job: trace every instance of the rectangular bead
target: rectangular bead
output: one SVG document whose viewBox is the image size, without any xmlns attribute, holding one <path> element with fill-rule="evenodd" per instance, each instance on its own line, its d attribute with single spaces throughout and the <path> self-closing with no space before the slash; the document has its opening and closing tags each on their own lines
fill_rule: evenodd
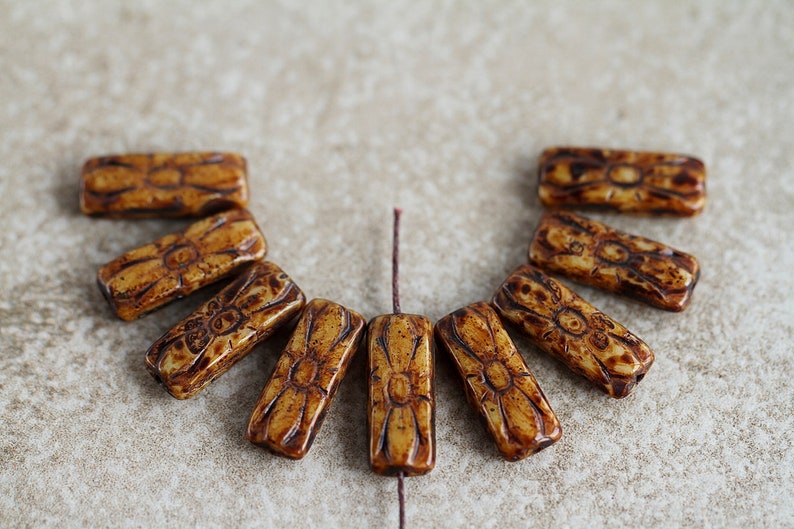
<svg viewBox="0 0 794 529">
<path fill-rule="evenodd" d="M 309 450 L 363 336 L 366 322 L 361 315 L 331 301 L 315 299 L 308 303 L 270 378 L 264 388 L 250 417 L 245 437 L 252 443 L 270 450 L 277 454 L 293 459 L 302 459 Z"/>
<path fill-rule="evenodd" d="M 161 337 L 147 351 L 145 359 L 147 369 L 175 398 L 184 399 L 192 397 L 251 351 L 253 347 L 270 336 L 281 326 L 295 317 L 305 305 L 305 296 L 297 285 L 276 265 L 270 262 L 259 262 L 251 266 L 215 296 Z"/>
<path fill-rule="evenodd" d="M 623 213 L 692 216 L 702 212 L 706 199 L 705 181 L 706 172 L 704 163 L 696 158 L 677 154 L 569 147 L 558 147 L 544 150 L 539 161 L 539 184 L 538 193 L 541 203 L 548 207 L 556 206 L 589 207 L 611 210 Z"/>
<path fill-rule="evenodd" d="M 436 323 L 435 332 L 437 340 L 449 354 L 462 380 L 468 401 L 483 417 L 488 431 L 494 440 L 499 451 L 507 460 L 514 461 L 524 458 L 556 442 L 562 435 L 561 426 L 537 382 L 507 333 L 495 311 L 487 303 L 478 302 L 458 310 L 444 317 Z"/>
<path fill-rule="evenodd" d="M 672 311 L 682 311 L 689 305 L 693 290 L 701 273 L 698 261 L 692 256 L 655 241 L 614 229 L 602 223 L 562 211 L 544 214 L 529 246 L 529 259 L 532 264 L 548 272 L 562 275 L 578 282 L 637 299 L 655 307 Z"/>
<path fill-rule="evenodd" d="M 151 243 L 130 251 L 103 266 L 98 273 L 97 280 L 99 287 L 118 316 L 124 320 L 133 320 L 174 300 L 188 295 L 202 287 L 219 280 L 245 265 L 260 260 L 266 254 L 267 244 L 252 215 L 246 210 L 230 210 L 199 221 L 183 230 L 163 237 Z"/>
<path fill-rule="evenodd" d="M 248 192 L 246 160 L 238 154 L 215 152 L 195 152 L 191 153 L 164 153 L 115 155 L 98 157 L 87 160 L 82 168 L 80 202 L 82 212 L 87 215 L 122 218 L 202 216 L 228 209 L 244 208 L 248 201 Z"/>
<path fill-rule="evenodd" d="M 380 475 L 395 475 L 403 471 L 408 476 L 422 475 L 432 470 L 435 464 L 435 423 L 433 333 L 432 323 L 425 316 L 399 313 L 382 315 L 375 318 L 368 325 L 368 345 L 369 371 L 368 400 L 370 455 L 370 463 L 373 470 Z"/>
<path fill-rule="evenodd" d="M 616 399 L 627 396 L 642 379 L 653 363 L 654 355 L 648 346 L 624 327 L 592 306 L 563 284 L 546 275 L 532 265 L 522 265 L 510 275 L 496 293 L 492 302 L 501 317 L 520 327 L 531 341 L 542 350 L 558 358 L 573 371 L 585 377 L 600 389 Z"/>
</svg>

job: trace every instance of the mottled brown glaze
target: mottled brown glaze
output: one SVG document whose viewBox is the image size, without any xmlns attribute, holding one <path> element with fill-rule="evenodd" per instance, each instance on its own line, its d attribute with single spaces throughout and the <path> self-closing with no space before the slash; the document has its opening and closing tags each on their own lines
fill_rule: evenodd
<svg viewBox="0 0 794 529">
<path fill-rule="evenodd" d="M 655 241 L 614 229 L 602 223 L 566 212 L 548 212 L 542 218 L 529 246 L 529 261 L 545 271 L 565 276 L 575 281 L 608 291 L 628 296 L 658 308 L 673 311 L 683 311 L 690 303 L 692 294 L 700 274 L 699 262 L 692 256 Z"/>
<path fill-rule="evenodd" d="M 331 301 L 315 299 L 308 303 L 287 346 L 278 361 L 274 371 L 264 388 L 250 417 L 245 437 L 254 444 L 268 449 L 277 454 L 293 459 L 301 459 L 307 454 L 329 408 L 341 381 L 344 377 L 364 333 L 366 322 L 361 315 Z"/>
<path fill-rule="evenodd" d="M 432 470 L 435 464 L 435 420 L 433 330 L 431 321 L 424 316 L 400 313 L 382 315 L 372 319 L 368 326 L 369 377 L 368 409 L 369 419 L 370 463 L 373 470 L 380 475 L 395 475 L 402 472 L 407 476 L 422 475 Z"/>
<path fill-rule="evenodd" d="M 145 360 L 147 369 L 175 398 L 186 399 L 194 396 L 252 350 L 254 346 L 268 338 L 281 326 L 295 317 L 305 305 L 305 296 L 296 284 L 276 265 L 270 262 L 261 262 L 252 265 L 214 297 L 157 340 L 146 353 Z"/>
<path fill-rule="evenodd" d="M 449 354 L 462 379 L 468 401 L 482 416 L 499 452 L 509 461 L 516 461 L 537 452 L 559 440 L 562 434 L 561 426 L 537 382 L 504 328 L 497 314 L 487 303 L 478 302 L 453 312 L 436 323 L 435 334 L 438 342 Z"/>
<path fill-rule="evenodd" d="M 188 295 L 202 287 L 221 279 L 248 264 L 263 259 L 267 249 L 267 244 L 252 215 L 246 210 L 231 210 L 199 221 L 179 232 L 165 236 L 151 243 L 125 253 L 100 269 L 97 278 L 99 287 L 118 316 L 124 320 L 133 320 L 174 300 Z"/>
<path fill-rule="evenodd" d="M 653 363 L 654 355 L 648 346 L 624 327 L 592 306 L 567 287 L 530 265 L 522 265 L 510 275 L 496 293 L 492 302 L 501 317 L 520 327 L 531 341 L 544 351 L 558 358 L 573 371 L 583 376 L 612 397 L 621 398 L 629 395 L 636 385 L 645 375 Z"/>
<path fill-rule="evenodd" d="M 80 199 L 82 213 L 93 216 L 124 218 L 203 216 L 227 209 L 244 208 L 248 201 L 246 159 L 237 154 L 213 152 L 194 153 L 168 153 L 115 155 L 93 158 L 86 161 L 82 169 Z"/>
<path fill-rule="evenodd" d="M 610 210 L 623 213 L 659 215 L 692 216 L 701 212 L 706 203 L 706 169 L 702 161 L 692 157 L 677 154 L 569 147 L 558 147 L 544 150 L 539 161 L 539 184 L 538 193 L 541 203 L 546 206 L 588 207 Z"/>
</svg>

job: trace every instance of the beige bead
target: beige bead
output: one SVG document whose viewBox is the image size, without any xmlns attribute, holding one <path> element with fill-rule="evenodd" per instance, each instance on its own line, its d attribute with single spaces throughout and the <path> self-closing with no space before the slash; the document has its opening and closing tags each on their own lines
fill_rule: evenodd
<svg viewBox="0 0 794 529">
<path fill-rule="evenodd" d="M 487 303 L 479 302 L 460 309 L 444 317 L 436 323 L 435 334 L 439 344 L 448 352 L 462 380 L 468 401 L 481 416 L 500 453 L 509 461 L 516 461 L 537 452 L 559 440 L 562 434 L 561 426 L 540 387 L 504 328 L 497 314 Z"/>
<path fill-rule="evenodd" d="M 345 375 L 364 333 L 366 322 L 361 315 L 333 302 L 321 299 L 314 299 L 308 303 L 270 378 L 264 388 L 250 417 L 245 437 L 251 442 L 268 449 L 279 455 L 294 459 L 301 459 L 307 454 L 330 406 L 341 381 Z"/>
<path fill-rule="evenodd" d="M 231 210 L 199 221 L 179 232 L 165 236 L 151 243 L 130 251 L 107 264 L 99 270 L 97 278 L 99 287 L 118 316 L 125 320 L 134 320 L 176 299 L 186 296 L 199 289 L 233 273 L 245 265 L 260 260 L 267 252 L 267 244 L 252 215 L 247 210 Z"/>
<path fill-rule="evenodd" d="M 492 303 L 502 318 L 518 326 L 535 345 L 563 362 L 573 371 L 585 377 L 600 389 L 615 398 L 622 398 L 630 394 L 637 384 L 643 379 L 653 363 L 654 355 L 648 346 L 624 327 L 588 303 L 567 287 L 530 265 L 522 265 L 509 276 L 495 294 Z"/>
<path fill-rule="evenodd" d="M 229 209 L 244 208 L 248 201 L 248 191 L 246 161 L 242 156 L 233 153 L 200 152 L 196 153 L 165 153 L 113 155 L 89 159 L 83 166 L 81 177 L 80 206 L 84 214 L 93 216 L 125 218 L 201 216 Z"/>
<path fill-rule="evenodd" d="M 384 475 L 395 475 L 401 472 L 408 476 L 422 475 L 432 470 L 435 464 L 435 419 L 433 333 L 432 324 L 425 316 L 399 313 L 382 315 L 373 319 L 368 326 L 369 379 L 368 406 L 369 419 L 370 465 L 376 473 Z"/>
<path fill-rule="evenodd" d="M 548 272 L 562 275 L 575 281 L 608 291 L 628 296 L 659 308 L 672 311 L 683 311 L 689 304 L 700 273 L 699 262 L 692 256 L 655 241 L 614 229 L 602 223 L 566 212 L 548 212 L 542 218 L 529 246 L 529 259 L 532 264 Z"/>
<path fill-rule="evenodd" d="M 541 203 L 546 206 L 588 207 L 635 214 L 687 216 L 696 215 L 703 210 L 706 200 L 706 170 L 702 161 L 692 157 L 677 154 L 569 147 L 558 147 L 544 150 L 539 161 L 539 184 L 538 193 Z"/>
<path fill-rule="evenodd" d="M 251 266 L 229 285 L 154 343 L 146 353 L 146 368 L 175 398 L 184 399 L 192 397 L 251 351 L 254 346 L 268 338 L 280 327 L 294 318 L 305 305 L 305 297 L 298 287 L 275 263 L 261 262 Z"/>
</svg>

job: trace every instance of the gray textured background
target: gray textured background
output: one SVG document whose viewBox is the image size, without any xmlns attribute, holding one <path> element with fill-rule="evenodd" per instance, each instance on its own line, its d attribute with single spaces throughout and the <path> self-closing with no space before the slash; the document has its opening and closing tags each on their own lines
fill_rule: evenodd
<svg viewBox="0 0 794 529">
<path fill-rule="evenodd" d="M 646 340 L 656 350 L 657 362 L 634 395 L 620 402 L 606 398 L 523 341 L 518 343 L 564 426 L 561 442 L 522 463 L 501 462 L 441 356 L 438 368 L 438 465 L 429 476 L 407 480 L 409 527 L 794 527 L 794 394 L 792 390 L 794 163 L 794 9 L 790 2 L 427 2 L 351 3 L 325 2 L 14 2 L 0 2 L 0 527 L 238 527 L 337 526 L 396 527 L 396 481 L 369 473 L 366 452 L 363 355 L 358 357 L 309 456 L 301 462 L 282 460 L 246 443 L 243 426 L 287 336 L 260 347 L 196 398 L 182 403 L 168 396 L 143 369 L 143 353 L 150 343 L 207 297 L 199 294 L 132 324 L 115 319 L 93 283 L 97 268 L 120 253 L 185 225 L 184 221 L 112 221 L 83 218 L 76 207 L 79 166 L 85 158 L 112 152 L 207 149 L 237 150 L 249 158 L 253 210 L 271 245 L 270 255 L 313 297 L 329 297 L 371 317 L 388 310 L 391 206 L 404 207 L 402 255 L 403 309 L 436 319 L 463 305 L 489 297 L 511 269 L 520 264 L 541 209 L 534 192 L 537 157 L 545 146 L 568 144 L 669 150 L 695 154 L 707 162 L 709 202 L 703 216 L 681 220 L 597 215 L 600 220 L 694 253 L 704 270 L 692 307 L 682 314 L 667 313 L 585 288 L 576 290 Z"/>
</svg>

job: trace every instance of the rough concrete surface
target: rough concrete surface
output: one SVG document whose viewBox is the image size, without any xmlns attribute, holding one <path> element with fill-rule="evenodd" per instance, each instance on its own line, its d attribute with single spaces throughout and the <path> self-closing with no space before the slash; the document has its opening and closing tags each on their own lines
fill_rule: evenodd
<svg viewBox="0 0 794 529">
<path fill-rule="evenodd" d="M 794 385 L 791 380 L 794 326 L 794 147 L 794 9 L 790 2 L 503 2 L 1 1 L 0 10 L 0 527 L 397 527 L 397 482 L 368 471 L 363 354 L 358 356 L 309 455 L 300 462 L 281 459 L 247 443 L 242 434 L 251 409 L 288 336 L 283 333 L 252 353 L 191 401 L 175 401 L 144 370 L 143 353 L 150 344 L 209 295 L 200 293 L 131 324 L 115 319 L 94 283 L 97 268 L 119 254 L 187 224 L 178 220 L 113 221 L 85 218 L 76 206 L 79 166 L 88 157 L 109 153 L 222 149 L 241 152 L 249 161 L 253 211 L 269 239 L 270 255 L 312 297 L 330 298 L 371 317 L 389 310 L 391 207 L 404 208 L 401 254 L 402 309 L 437 319 L 460 306 L 489 297 L 510 270 L 525 260 L 528 241 L 542 210 L 536 197 L 536 158 L 546 146 L 565 144 L 676 151 L 700 156 L 709 166 L 708 208 L 696 219 L 666 219 L 592 215 L 612 225 L 671 245 L 698 256 L 704 270 L 690 309 L 675 315 L 580 286 L 577 291 L 651 344 L 657 361 L 632 397 L 612 401 L 522 340 L 517 343 L 563 424 L 563 440 L 524 462 L 500 461 L 442 354 L 438 357 L 437 412 L 438 463 L 431 475 L 406 481 L 408 527 L 794 527 Z"/>
</svg>

